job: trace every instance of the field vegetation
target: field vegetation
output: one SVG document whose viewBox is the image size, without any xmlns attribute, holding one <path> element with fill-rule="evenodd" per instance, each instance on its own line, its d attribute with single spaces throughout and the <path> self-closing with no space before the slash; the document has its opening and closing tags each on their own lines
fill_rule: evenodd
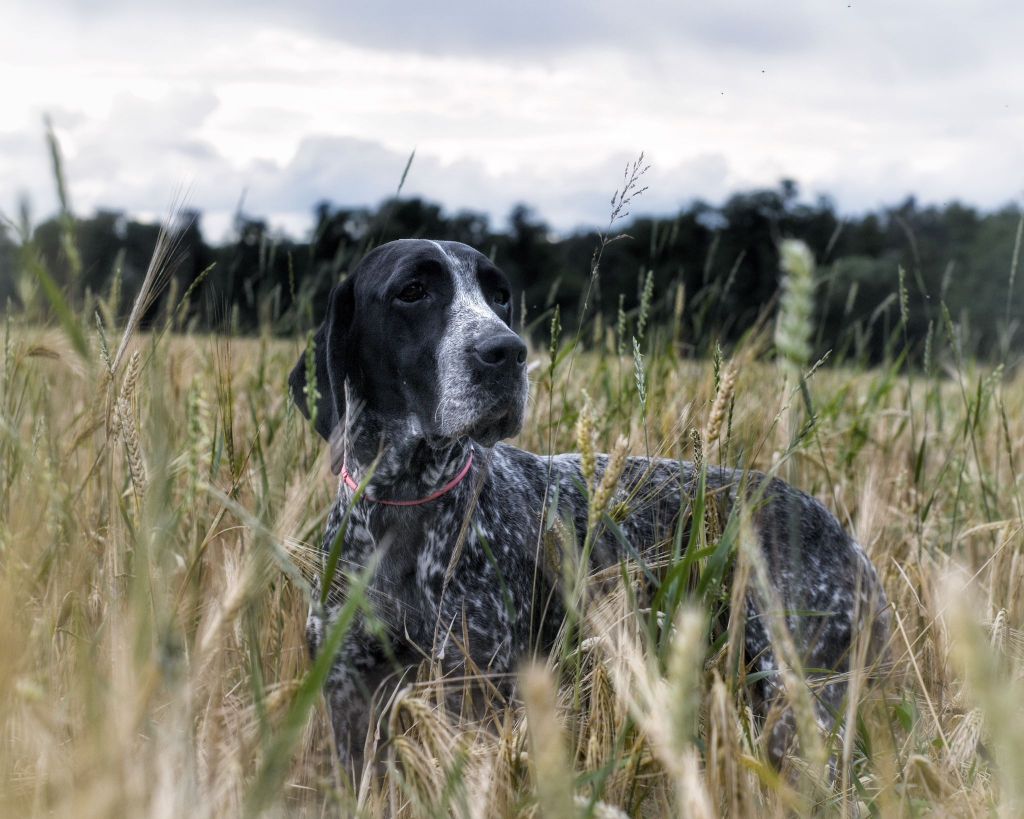
<svg viewBox="0 0 1024 819">
<path fill-rule="evenodd" d="M 636 306 L 609 322 L 581 313 L 565 332 L 558 312 L 545 314 L 546 339 L 532 347 L 530 417 L 515 444 L 536 451 L 630 451 L 773 471 L 820 498 L 862 542 L 878 569 L 892 606 L 893 631 L 887 660 L 852 676 L 843 730 L 824 737 L 805 715 L 808 691 L 794 662 L 788 689 L 800 721 L 801 752 L 780 775 L 767 765 L 737 654 L 736 621 L 714 628 L 741 588 L 760 581 L 741 514 L 718 520 L 700 492 L 693 500 L 694 534 L 659 562 L 636 558 L 613 577 L 594 578 L 566 566 L 569 618 L 554 651 L 525 665 L 516 697 L 471 720 L 453 711 L 443 693 L 461 681 L 440 679 L 427 662 L 382 718 L 375 736 L 382 762 L 354 789 L 335 762 L 320 690 L 326 664 L 308 662 L 302 629 L 324 521 L 337 487 L 321 442 L 288 399 L 286 374 L 306 348 L 306 336 L 281 340 L 268 323 L 253 335 L 217 334 L 189 332 L 181 308 L 202 289 L 168 300 L 143 332 L 138 327 L 174 256 L 173 236 L 161 241 L 137 303 L 122 306 L 116 285 L 74 303 L 50 273 L 28 230 L 19 239 L 19 287 L 36 290 L 50 320 L 8 307 L 0 334 L 0 814 L 7 816 L 501 816 L 1020 815 L 1024 812 L 1024 552 L 1021 472 L 1024 455 L 1024 381 L 1009 357 L 1002 364 L 975 360 L 958 322 L 942 308 L 910 365 L 905 330 L 913 318 L 903 275 L 894 291 L 900 318 L 879 345 L 885 360 L 870 368 L 853 354 L 815 359 L 815 299 L 824 276 L 801 244 L 783 245 L 784 295 L 737 342 L 694 358 L 684 335 L 687 293 L 644 287 Z M 636 578 L 656 571 L 663 592 L 644 604 L 633 594 Z M 594 486 L 593 516 L 613 524 L 616 512 Z M 666 306 L 665 321 L 649 321 L 654 300 Z M 74 259 L 74 231 L 67 222 L 64 252 Z M 353 592 L 349 612 L 365 603 Z"/>
</svg>

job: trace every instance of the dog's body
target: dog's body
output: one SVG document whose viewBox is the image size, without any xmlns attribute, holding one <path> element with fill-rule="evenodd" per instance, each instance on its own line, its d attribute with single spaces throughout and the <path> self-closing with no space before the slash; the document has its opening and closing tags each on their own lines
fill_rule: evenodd
<svg viewBox="0 0 1024 819">
<path fill-rule="evenodd" d="M 557 572 L 548 567 L 551 529 L 560 529 L 557 548 L 585 543 L 589 503 L 579 455 L 539 456 L 496 443 L 521 427 L 526 397 L 525 346 L 512 331 L 509 292 L 503 276 L 484 256 L 463 245 L 410 240 L 378 247 L 334 293 L 315 350 L 316 393 L 311 392 L 305 360 L 300 360 L 290 380 L 296 401 L 334 447 L 333 464 L 344 474 L 324 539 L 324 557 L 331 553 L 347 513 L 336 586 L 346 573 L 372 572 L 366 592 L 375 618 L 357 615 L 336 656 L 326 689 L 340 755 L 358 769 L 373 695 L 386 679 L 395 684 L 405 670 L 430 657 L 447 673 L 483 672 L 505 691 L 520 660 L 532 650 L 549 646 L 564 616 Z M 808 676 L 847 671 L 854 631 L 867 627 L 873 652 L 879 651 L 887 630 L 884 596 L 867 556 L 820 503 L 776 479 L 713 467 L 706 472 L 707 493 L 724 519 L 738 499 L 750 500 L 752 522 L 770 582 Z M 667 544 L 680 526 L 687 527 L 698 476 L 692 464 L 666 459 L 628 458 L 618 483 L 619 533 L 601 525 L 592 531 L 589 569 L 603 569 Z M 753 688 L 762 715 L 780 693 L 779 667 L 757 595 L 746 595 L 745 660 L 761 674 Z M 316 655 L 345 597 L 332 589 L 326 608 L 312 607 L 307 629 L 311 651 Z M 818 721 L 830 726 L 845 692 L 845 682 L 825 684 L 818 693 Z M 791 717 L 779 720 L 767 748 L 777 763 L 794 736 Z M 363 496 L 354 502 L 357 482 L 366 476 Z M 596 470 L 599 477 L 608 463 L 600 456 Z"/>
</svg>

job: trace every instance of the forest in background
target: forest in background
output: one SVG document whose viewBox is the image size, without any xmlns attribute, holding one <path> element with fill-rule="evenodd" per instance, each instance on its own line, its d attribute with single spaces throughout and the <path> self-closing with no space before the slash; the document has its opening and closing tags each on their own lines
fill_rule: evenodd
<svg viewBox="0 0 1024 819">
<path fill-rule="evenodd" d="M 1024 293 L 1014 285 L 1023 213 L 1016 204 L 988 213 L 957 202 L 922 207 L 912 197 L 897 205 L 857 216 L 842 215 L 828 198 L 802 202 L 797 185 L 785 179 L 775 188 L 735 194 L 718 207 L 698 200 L 667 216 L 625 216 L 604 231 L 580 230 L 558 235 L 526 204 L 512 209 L 504 229 L 494 228 L 486 214 L 470 211 L 446 212 L 440 205 L 420 198 L 393 198 L 373 208 L 316 204 L 311 236 L 300 240 L 275 232 L 264 219 L 240 212 L 230 241 L 215 245 L 204 239 L 200 212 L 179 212 L 170 284 L 147 312 L 146 323 L 162 320 L 171 304 L 179 327 L 202 331 L 252 332 L 268 328 L 281 335 L 307 331 L 320 320 L 320 305 L 333 284 L 373 246 L 399 237 L 430 237 L 466 242 L 488 254 L 508 273 L 517 291 L 517 316 L 528 334 L 545 334 L 556 304 L 564 327 L 574 328 L 583 303 L 600 312 L 609 343 L 628 335 L 646 286 L 650 297 L 649 326 L 657 330 L 671 325 L 683 350 L 700 355 L 716 343 L 731 344 L 773 308 L 779 284 L 778 242 L 789 237 L 805 240 L 818 260 L 814 354 L 875 363 L 898 350 L 917 357 L 926 348 L 930 334 L 955 321 L 968 352 L 1007 361 L 1024 308 Z M 0 226 L 0 304 L 45 316 L 48 307 L 24 254 L 36 254 L 77 309 L 96 297 L 127 311 L 136 296 L 155 246 L 160 227 L 115 210 L 101 210 L 86 218 L 65 212 L 33 227 L 12 222 Z M 592 277 L 596 248 L 601 248 L 600 277 Z M 906 321 L 901 323 L 901 292 Z"/>
</svg>

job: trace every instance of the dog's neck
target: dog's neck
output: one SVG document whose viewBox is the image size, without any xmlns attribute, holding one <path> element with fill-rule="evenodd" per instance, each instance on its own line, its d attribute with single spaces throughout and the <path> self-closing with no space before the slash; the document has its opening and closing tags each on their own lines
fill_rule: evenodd
<svg viewBox="0 0 1024 819">
<path fill-rule="evenodd" d="M 465 467 L 473 451 L 473 442 L 468 438 L 441 441 L 426 439 L 413 419 L 397 423 L 384 421 L 380 416 L 364 408 L 359 412 L 348 412 L 343 427 L 332 444 L 332 462 L 337 472 L 343 467 L 354 482 L 361 483 L 370 475 L 364 494 L 368 500 L 411 501 L 429 497 L 455 479 Z M 340 493 L 351 496 L 352 490 L 343 479 L 339 488 Z"/>
</svg>

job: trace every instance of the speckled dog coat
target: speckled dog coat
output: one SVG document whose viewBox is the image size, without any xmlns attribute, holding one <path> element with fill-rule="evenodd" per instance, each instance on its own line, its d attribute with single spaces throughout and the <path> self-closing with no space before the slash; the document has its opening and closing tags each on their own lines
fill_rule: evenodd
<svg viewBox="0 0 1024 819">
<path fill-rule="evenodd" d="M 459 243 L 405 240 L 378 247 L 332 292 L 324 323 L 316 334 L 312 369 L 302 357 L 289 379 L 295 402 L 332 446 L 333 468 L 345 476 L 328 519 L 322 552 L 327 560 L 347 514 L 338 567 L 326 606 L 312 605 L 306 631 L 315 657 L 339 612 L 352 574 L 370 573 L 366 594 L 373 616 L 358 612 L 333 661 L 326 692 L 340 757 L 355 771 L 360 771 L 372 700 L 382 703 L 408 670 L 430 657 L 452 676 L 483 672 L 498 692 L 509 693 L 518 663 L 532 650 L 549 646 L 565 614 L 556 574 L 544 566 L 544 526 L 558 519 L 570 544 L 585 542 L 589 505 L 579 455 L 539 456 L 497 442 L 521 429 L 527 395 L 526 346 L 511 329 L 511 296 L 505 276 L 482 254 Z M 725 519 L 739 496 L 750 501 L 752 525 L 770 584 L 809 679 L 849 671 L 853 634 L 867 629 L 870 661 L 880 653 L 889 629 L 886 602 L 874 570 L 861 548 L 818 501 L 775 478 L 713 467 L 706 472 L 707 491 Z M 678 525 L 686 526 L 698 479 L 692 464 L 668 459 L 629 458 L 619 482 L 621 497 L 644 498 L 631 504 L 618 534 L 599 526 L 589 557 L 592 570 L 605 568 L 670 542 Z M 751 697 L 761 717 L 780 699 L 782 683 L 760 596 L 752 590 L 746 595 L 744 660 L 755 674 Z M 840 679 L 814 687 L 817 719 L 827 730 L 840 712 L 846 683 Z M 778 764 L 795 736 L 793 717 L 784 707 L 766 742 L 770 758 Z M 353 503 L 354 486 L 369 474 L 364 495 Z M 607 463 L 598 457 L 598 476 Z"/>
</svg>

